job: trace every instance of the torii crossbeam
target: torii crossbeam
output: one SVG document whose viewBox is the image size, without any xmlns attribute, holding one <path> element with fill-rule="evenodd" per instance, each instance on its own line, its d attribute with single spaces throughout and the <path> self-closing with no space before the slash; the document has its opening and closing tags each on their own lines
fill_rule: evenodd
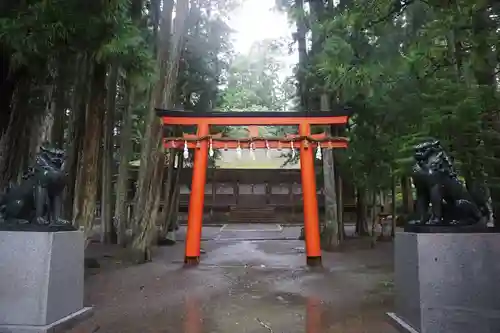
<svg viewBox="0 0 500 333">
<path fill-rule="evenodd" d="M 184 262 L 188 265 L 194 265 L 199 264 L 206 177 L 208 157 L 214 149 L 222 148 L 241 149 L 247 148 L 251 151 L 261 148 L 269 149 L 274 148 L 299 148 L 304 212 L 304 219 L 307 265 L 312 266 L 321 266 L 320 234 L 316 182 L 313 153 L 316 148 L 316 158 L 321 158 L 321 148 L 346 148 L 348 143 L 346 138 L 338 137 L 328 137 L 324 134 L 316 135 L 311 135 L 311 125 L 346 125 L 351 111 L 345 107 L 332 111 L 306 112 L 208 112 L 198 113 L 186 111 L 177 111 L 157 109 L 157 115 L 162 118 L 163 126 L 197 126 L 197 135 L 190 135 L 186 134 L 181 137 L 164 137 L 164 147 L 169 148 L 187 149 L 191 148 L 195 150 L 191 191 L 188 212 L 188 220 Z M 229 126 L 258 125 L 272 126 L 281 125 L 298 125 L 300 134 L 283 138 L 253 136 L 246 139 L 226 138 L 219 135 L 210 135 L 210 125 L 225 125 Z"/>
</svg>

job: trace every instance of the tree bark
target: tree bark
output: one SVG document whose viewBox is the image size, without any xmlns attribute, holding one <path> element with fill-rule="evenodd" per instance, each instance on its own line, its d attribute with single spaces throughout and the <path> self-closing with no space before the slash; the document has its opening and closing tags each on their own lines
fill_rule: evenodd
<svg viewBox="0 0 500 333">
<path fill-rule="evenodd" d="M 338 210 L 337 217 L 338 215 L 339 237 L 339 243 L 341 244 L 345 238 L 345 232 L 343 216 L 344 216 L 343 192 L 343 180 L 337 167 L 336 173 L 337 179 L 336 178 L 337 194 L 337 206 Z"/>
<path fill-rule="evenodd" d="M 50 143 L 53 124 L 54 124 L 55 106 L 54 98 L 56 86 L 56 84 L 52 79 L 51 82 L 38 91 L 40 95 L 44 101 L 45 107 L 44 105 L 45 112 L 40 116 L 40 120 L 41 120 L 39 124 L 32 125 L 31 137 L 32 143 L 30 149 L 30 157 L 34 158 L 35 154 L 38 153 L 40 146 L 47 143 Z"/>
<path fill-rule="evenodd" d="M 392 172 L 391 179 L 391 212 L 392 216 L 391 231 L 391 237 L 393 238 L 395 237 L 396 223 L 396 176 Z"/>
<path fill-rule="evenodd" d="M 373 190 L 372 192 L 371 190 L 371 207 L 370 211 L 371 229 L 371 244 L 372 248 L 375 247 L 377 241 L 376 226 L 377 228 L 378 219 L 377 198 L 377 191 Z"/>
<path fill-rule="evenodd" d="M 413 212 L 414 208 L 413 196 L 411 184 L 409 177 L 405 176 L 401 177 L 401 186 L 403 209 L 403 213 L 405 214 L 409 214 Z"/>
<path fill-rule="evenodd" d="M 7 130 L 12 114 L 13 98 L 17 87 L 20 82 L 26 78 L 27 74 L 27 69 L 24 67 L 13 70 L 12 61 L 12 54 L 4 45 L 0 44 L 0 138 L 4 135 Z"/>
<path fill-rule="evenodd" d="M 499 138 L 500 126 L 498 107 L 498 92 L 496 70 L 497 63 L 496 56 L 493 52 L 491 41 L 491 34 L 496 25 L 493 21 L 488 6 L 477 6 L 476 12 L 472 14 L 472 36 L 473 46 L 471 51 L 473 59 L 472 68 L 476 81 L 479 86 L 479 92 L 481 97 L 480 102 L 482 110 L 482 129 L 481 133 L 485 148 L 489 162 L 486 169 L 489 178 L 493 180 L 493 184 L 490 184 L 490 193 L 493 205 L 494 217 L 500 216 L 500 190 L 495 181 L 500 175 L 499 169 L 500 159 L 500 142 Z M 496 218 L 494 218 L 496 224 L 498 223 Z"/>
<path fill-rule="evenodd" d="M 307 50 L 306 37 L 307 29 L 305 19 L 304 4 L 304 0 L 295 0 L 295 7 L 296 11 L 299 16 L 296 22 L 296 39 L 298 46 L 299 61 L 298 66 L 298 89 L 300 100 L 300 105 L 301 111 L 305 111 L 308 109 L 307 100 L 308 102 L 307 95 L 306 73 L 307 59 Z"/>
<path fill-rule="evenodd" d="M 129 168 L 129 161 L 132 151 L 133 146 L 131 141 L 133 120 L 132 118 L 136 92 L 136 87 L 130 78 L 126 78 L 124 83 L 125 87 L 125 106 L 120 123 L 119 150 L 119 159 L 118 174 L 115 186 L 115 204 L 113 217 L 117 243 L 124 247 L 127 241 L 126 234 L 129 224 L 128 218 Z M 138 27 L 141 23 L 143 4 L 143 0 L 132 0 L 130 10 L 131 20 Z M 154 24 L 154 33 L 155 39 L 159 22 L 160 4 L 160 0 L 151 1 L 150 15 L 152 16 Z"/>
<path fill-rule="evenodd" d="M 117 232 L 117 243 L 125 247 L 126 243 L 126 231 L 128 227 L 127 213 L 129 182 L 129 161 L 132 150 L 132 143 L 130 139 L 132 131 L 132 112 L 135 96 L 135 89 L 131 83 L 127 81 L 126 86 L 126 98 L 127 100 L 121 123 L 119 143 L 119 164 L 118 175 L 116 183 L 116 199 L 114 216 Z"/>
<path fill-rule="evenodd" d="M 60 149 L 64 149 L 64 135 L 66 120 L 66 102 L 65 83 L 64 76 L 65 78 L 64 68 L 60 64 L 56 79 L 56 83 L 54 95 L 54 105 L 53 122 L 51 132 L 51 144 L 56 147 Z"/>
<path fill-rule="evenodd" d="M 170 204 L 173 193 L 174 164 L 175 160 L 175 151 L 171 148 L 168 153 L 169 159 L 167 164 L 166 173 L 166 180 L 163 187 L 163 206 L 160 214 L 159 215 L 159 220 L 161 224 L 159 237 L 160 239 L 165 238 L 168 232 L 169 222 L 166 218 L 170 215 L 169 213 L 171 208 Z"/>
<path fill-rule="evenodd" d="M 142 263 L 151 260 L 151 245 L 155 236 L 157 215 L 160 201 L 160 186 L 150 183 L 150 185 L 143 194 L 146 200 L 144 200 L 146 204 L 144 208 L 143 212 L 148 214 L 147 216 L 148 220 L 137 223 L 137 207 L 134 211 L 134 224 L 132 225 L 133 239 L 131 246 L 132 252 L 132 259 L 137 263 Z M 150 176 L 151 181 L 158 181 L 161 183 L 165 160 L 165 155 L 161 150 L 157 149 L 153 154 L 150 161 L 152 173 Z"/>
<path fill-rule="evenodd" d="M 133 223 L 133 233 L 134 237 L 131 247 L 138 262 L 149 261 L 151 253 L 150 248 L 153 237 L 159 205 L 164 164 L 164 154 L 161 145 L 161 138 L 162 132 L 160 123 L 156 116 L 155 111 L 155 106 L 171 107 L 175 101 L 174 96 L 176 88 L 179 60 L 185 37 L 185 22 L 189 8 L 189 0 L 178 0 L 175 9 L 176 14 L 171 42 L 167 44 L 170 34 L 171 21 L 167 19 L 172 16 L 172 1 L 164 2 L 163 7 L 162 34 L 161 45 L 159 49 L 160 77 L 156 83 L 152 94 L 146 124 L 146 132 L 141 151 L 141 160 L 138 183 L 138 190 L 136 196 Z"/>
<path fill-rule="evenodd" d="M 36 119 L 30 119 L 29 101 L 30 97 L 31 81 L 27 78 L 18 82 L 16 89 L 12 98 L 13 102 L 9 121 L 5 132 L 0 141 L 0 189 L 4 188 L 11 182 L 17 182 L 24 169 L 24 159 L 29 155 L 30 147 L 30 140 L 25 138 L 30 138 L 31 128 Z"/>
<path fill-rule="evenodd" d="M 73 212 L 73 224 L 84 228 L 85 237 L 88 241 L 94 222 L 98 187 L 99 161 L 101 146 L 101 139 L 103 132 L 103 126 L 105 110 L 106 84 L 106 77 L 107 69 L 105 64 L 95 63 L 92 73 L 91 90 L 91 94 L 87 108 L 84 137 L 85 137 L 81 159 L 78 164 L 78 176 L 75 188 L 75 196 Z"/>
<path fill-rule="evenodd" d="M 85 132 L 86 112 L 86 107 L 90 91 L 87 82 L 91 68 L 88 56 L 84 54 L 77 59 L 76 79 L 74 86 L 74 90 L 71 109 L 71 119 L 69 123 L 68 138 L 69 143 L 66 147 L 68 156 L 65 168 L 68 175 L 67 185 L 65 189 L 63 213 L 66 219 L 73 220 L 73 209 L 78 172 L 78 167 L 82 152 Z"/>
<path fill-rule="evenodd" d="M 364 236 L 368 235 L 367 214 L 366 190 L 361 187 L 357 187 L 356 192 L 356 198 L 357 196 L 356 205 L 357 218 L 356 223 L 356 234 L 360 236 Z"/>
<path fill-rule="evenodd" d="M 106 104 L 106 109 L 104 121 L 103 146 L 102 162 L 101 203 L 101 243 L 116 243 L 116 233 L 113 221 L 113 201 L 112 174 L 114 158 L 114 151 L 113 146 L 115 117 L 118 71 L 118 66 L 112 63 L 108 78 Z"/>
<path fill-rule="evenodd" d="M 179 209 L 180 189 L 180 176 L 182 172 L 183 168 L 183 163 L 180 163 L 175 174 L 175 179 L 171 191 L 168 213 L 166 217 L 167 227 L 167 231 L 175 233 L 175 231 L 177 224 L 178 213 Z M 181 160 L 179 152 L 179 160 Z"/>
<path fill-rule="evenodd" d="M 325 217 L 324 228 L 322 232 L 322 244 L 325 249 L 332 250 L 336 249 L 339 244 L 339 230 L 337 190 L 336 181 L 334 155 L 332 149 L 323 149 L 322 155 L 323 167 L 323 172 L 325 207 Z M 328 95 L 323 94 L 321 101 L 321 105 L 322 111 L 327 111 L 330 109 Z M 330 129 L 327 130 L 327 135 L 330 135 Z"/>
</svg>

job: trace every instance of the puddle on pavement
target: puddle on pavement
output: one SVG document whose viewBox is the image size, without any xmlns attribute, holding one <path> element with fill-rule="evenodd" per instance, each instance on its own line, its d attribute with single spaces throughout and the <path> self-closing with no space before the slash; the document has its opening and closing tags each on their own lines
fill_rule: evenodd
<svg viewBox="0 0 500 333">
<path fill-rule="evenodd" d="M 238 326 L 243 318 L 236 316 L 229 316 L 226 318 L 211 318 L 210 304 L 203 305 L 203 301 L 195 297 L 189 296 L 185 298 L 184 307 L 184 312 L 183 333 L 229 333 L 229 331 L 218 325 L 225 326 L 223 321 L 234 321 L 234 326 Z M 308 333 L 323 333 L 327 331 L 323 321 L 324 313 L 323 303 L 319 298 L 313 297 L 303 297 L 298 295 L 284 294 L 276 294 L 265 298 L 273 298 L 275 302 L 288 302 L 305 308 L 305 316 L 301 316 L 300 324 L 292 329 L 288 328 L 286 332 L 295 333 L 301 332 Z M 248 325 L 243 325 L 239 328 L 244 328 L 244 332 L 268 332 L 273 333 L 282 332 L 283 326 L 289 326 L 291 323 L 278 322 L 272 318 L 261 318 L 257 316 L 253 318 L 253 329 L 249 329 Z"/>
</svg>

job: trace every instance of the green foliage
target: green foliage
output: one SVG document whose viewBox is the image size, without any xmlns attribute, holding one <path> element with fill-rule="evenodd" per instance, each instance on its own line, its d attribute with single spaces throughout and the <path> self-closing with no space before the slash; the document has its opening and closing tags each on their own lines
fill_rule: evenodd
<svg viewBox="0 0 500 333">
<path fill-rule="evenodd" d="M 119 63 L 121 67 L 125 70 L 130 79 L 135 82 L 141 82 L 141 79 L 146 79 L 150 82 L 153 82 L 153 78 L 156 68 L 156 62 L 153 56 L 152 48 L 147 39 L 149 31 L 144 31 L 131 22 L 130 18 L 124 16 L 121 23 L 116 29 L 112 37 L 97 50 L 96 57 L 97 61 L 112 62 Z"/>
<path fill-rule="evenodd" d="M 220 87 L 224 80 L 224 73 L 228 70 L 232 49 L 230 38 L 231 29 L 228 24 L 230 10 L 238 3 L 233 0 L 216 1 L 212 0 L 200 1 L 199 6 L 192 6 L 189 20 L 189 24 L 185 43 L 181 59 L 178 89 L 179 102 L 186 110 L 207 111 L 215 108 L 218 103 L 218 95 Z"/>
<path fill-rule="evenodd" d="M 87 3 L 75 0 L 53 0 L 51 1 L 32 1 L 25 5 L 18 4 L 14 5 L 0 15 L 0 43 L 11 53 L 14 67 L 25 66 L 35 73 L 44 73 L 47 68 L 47 64 L 53 61 L 65 62 L 82 54 L 88 54 L 98 62 L 105 63 L 117 63 L 123 68 L 131 80 L 138 83 L 145 82 L 151 82 L 155 71 L 155 63 L 152 51 L 152 46 L 148 41 L 151 34 L 150 30 L 141 28 L 131 21 L 129 1 L 125 0 L 107 1 L 94 1 Z"/>
<path fill-rule="evenodd" d="M 27 4 L 14 4 L 6 11 L 0 14 L 0 42 L 13 51 L 13 56 L 17 64 L 30 64 L 40 62 L 49 57 L 53 57 L 59 53 L 79 52 L 81 50 L 97 50 L 103 43 L 111 38 L 114 29 L 118 28 L 127 12 L 129 2 L 124 0 L 116 1 L 93 1 L 88 3 L 74 0 L 65 1 L 59 0 L 51 1 L 32 1 Z"/>
<path fill-rule="evenodd" d="M 248 54 L 238 54 L 232 60 L 228 70 L 224 88 L 220 94 L 220 103 L 221 109 L 229 111 L 284 111 L 289 109 L 289 103 L 294 94 L 294 82 L 289 78 L 283 78 L 283 73 L 286 65 L 280 59 L 284 54 L 284 41 L 278 40 L 264 40 L 253 45 Z"/>
<path fill-rule="evenodd" d="M 336 7 L 324 7 L 321 12 L 313 8 L 300 14 L 292 12 L 292 17 L 307 16 L 314 45 L 309 51 L 307 80 L 309 89 L 323 88 L 338 98 L 339 103 L 351 106 L 355 113 L 351 120 L 348 133 L 350 146 L 341 159 L 342 168 L 358 185 L 376 188 L 390 187 L 391 173 L 404 174 L 409 172 L 413 145 L 429 137 L 439 138 L 453 156 L 463 174 L 479 176 L 480 168 L 472 165 L 493 165 L 492 152 L 485 148 L 488 141 L 484 127 L 485 105 L 484 94 L 492 91 L 477 82 L 478 59 L 492 59 L 478 45 L 481 41 L 474 34 L 471 16 L 478 15 L 483 9 L 470 1 L 460 1 L 460 5 L 444 8 L 421 2 L 409 2 L 400 8 L 394 7 L 394 2 L 385 0 L 367 1 L 350 0 Z M 498 22 L 489 20 L 486 32 L 490 48 L 498 39 Z M 499 96 L 490 94 L 489 98 L 496 100 Z"/>
</svg>

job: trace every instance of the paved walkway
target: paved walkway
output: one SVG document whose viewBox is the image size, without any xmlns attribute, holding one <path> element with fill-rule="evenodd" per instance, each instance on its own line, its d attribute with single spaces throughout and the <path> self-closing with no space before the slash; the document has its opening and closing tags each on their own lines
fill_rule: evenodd
<svg viewBox="0 0 500 333">
<path fill-rule="evenodd" d="M 203 228 L 202 234 L 202 238 L 204 241 L 213 240 L 218 240 L 222 241 L 227 240 L 235 241 L 240 240 L 296 240 L 300 234 L 301 227 L 294 225 L 294 226 L 274 224 L 227 224 L 220 226 L 207 226 Z M 185 240 L 186 226 L 181 226 L 177 234 L 178 240 Z M 345 227 L 346 235 L 350 236 L 354 235 L 355 229 L 355 225 L 346 225 Z"/>
<path fill-rule="evenodd" d="M 204 235 L 208 240 L 202 243 L 207 252 L 198 268 L 183 269 L 181 263 L 183 256 L 183 244 L 159 249 L 152 263 L 105 272 L 89 277 L 86 283 L 87 302 L 95 306 L 94 317 L 74 328 L 71 333 L 242 333 L 335 333 L 394 333 L 385 322 L 384 313 L 392 308 L 392 244 L 382 243 L 374 249 L 369 249 L 369 241 L 350 241 L 353 248 L 341 253 L 324 253 L 324 269 L 316 271 L 305 268 L 304 242 L 294 240 L 286 240 L 288 232 L 296 238 L 301 228 L 277 230 L 276 226 L 262 226 L 240 225 L 223 228 L 204 228 Z"/>
</svg>

